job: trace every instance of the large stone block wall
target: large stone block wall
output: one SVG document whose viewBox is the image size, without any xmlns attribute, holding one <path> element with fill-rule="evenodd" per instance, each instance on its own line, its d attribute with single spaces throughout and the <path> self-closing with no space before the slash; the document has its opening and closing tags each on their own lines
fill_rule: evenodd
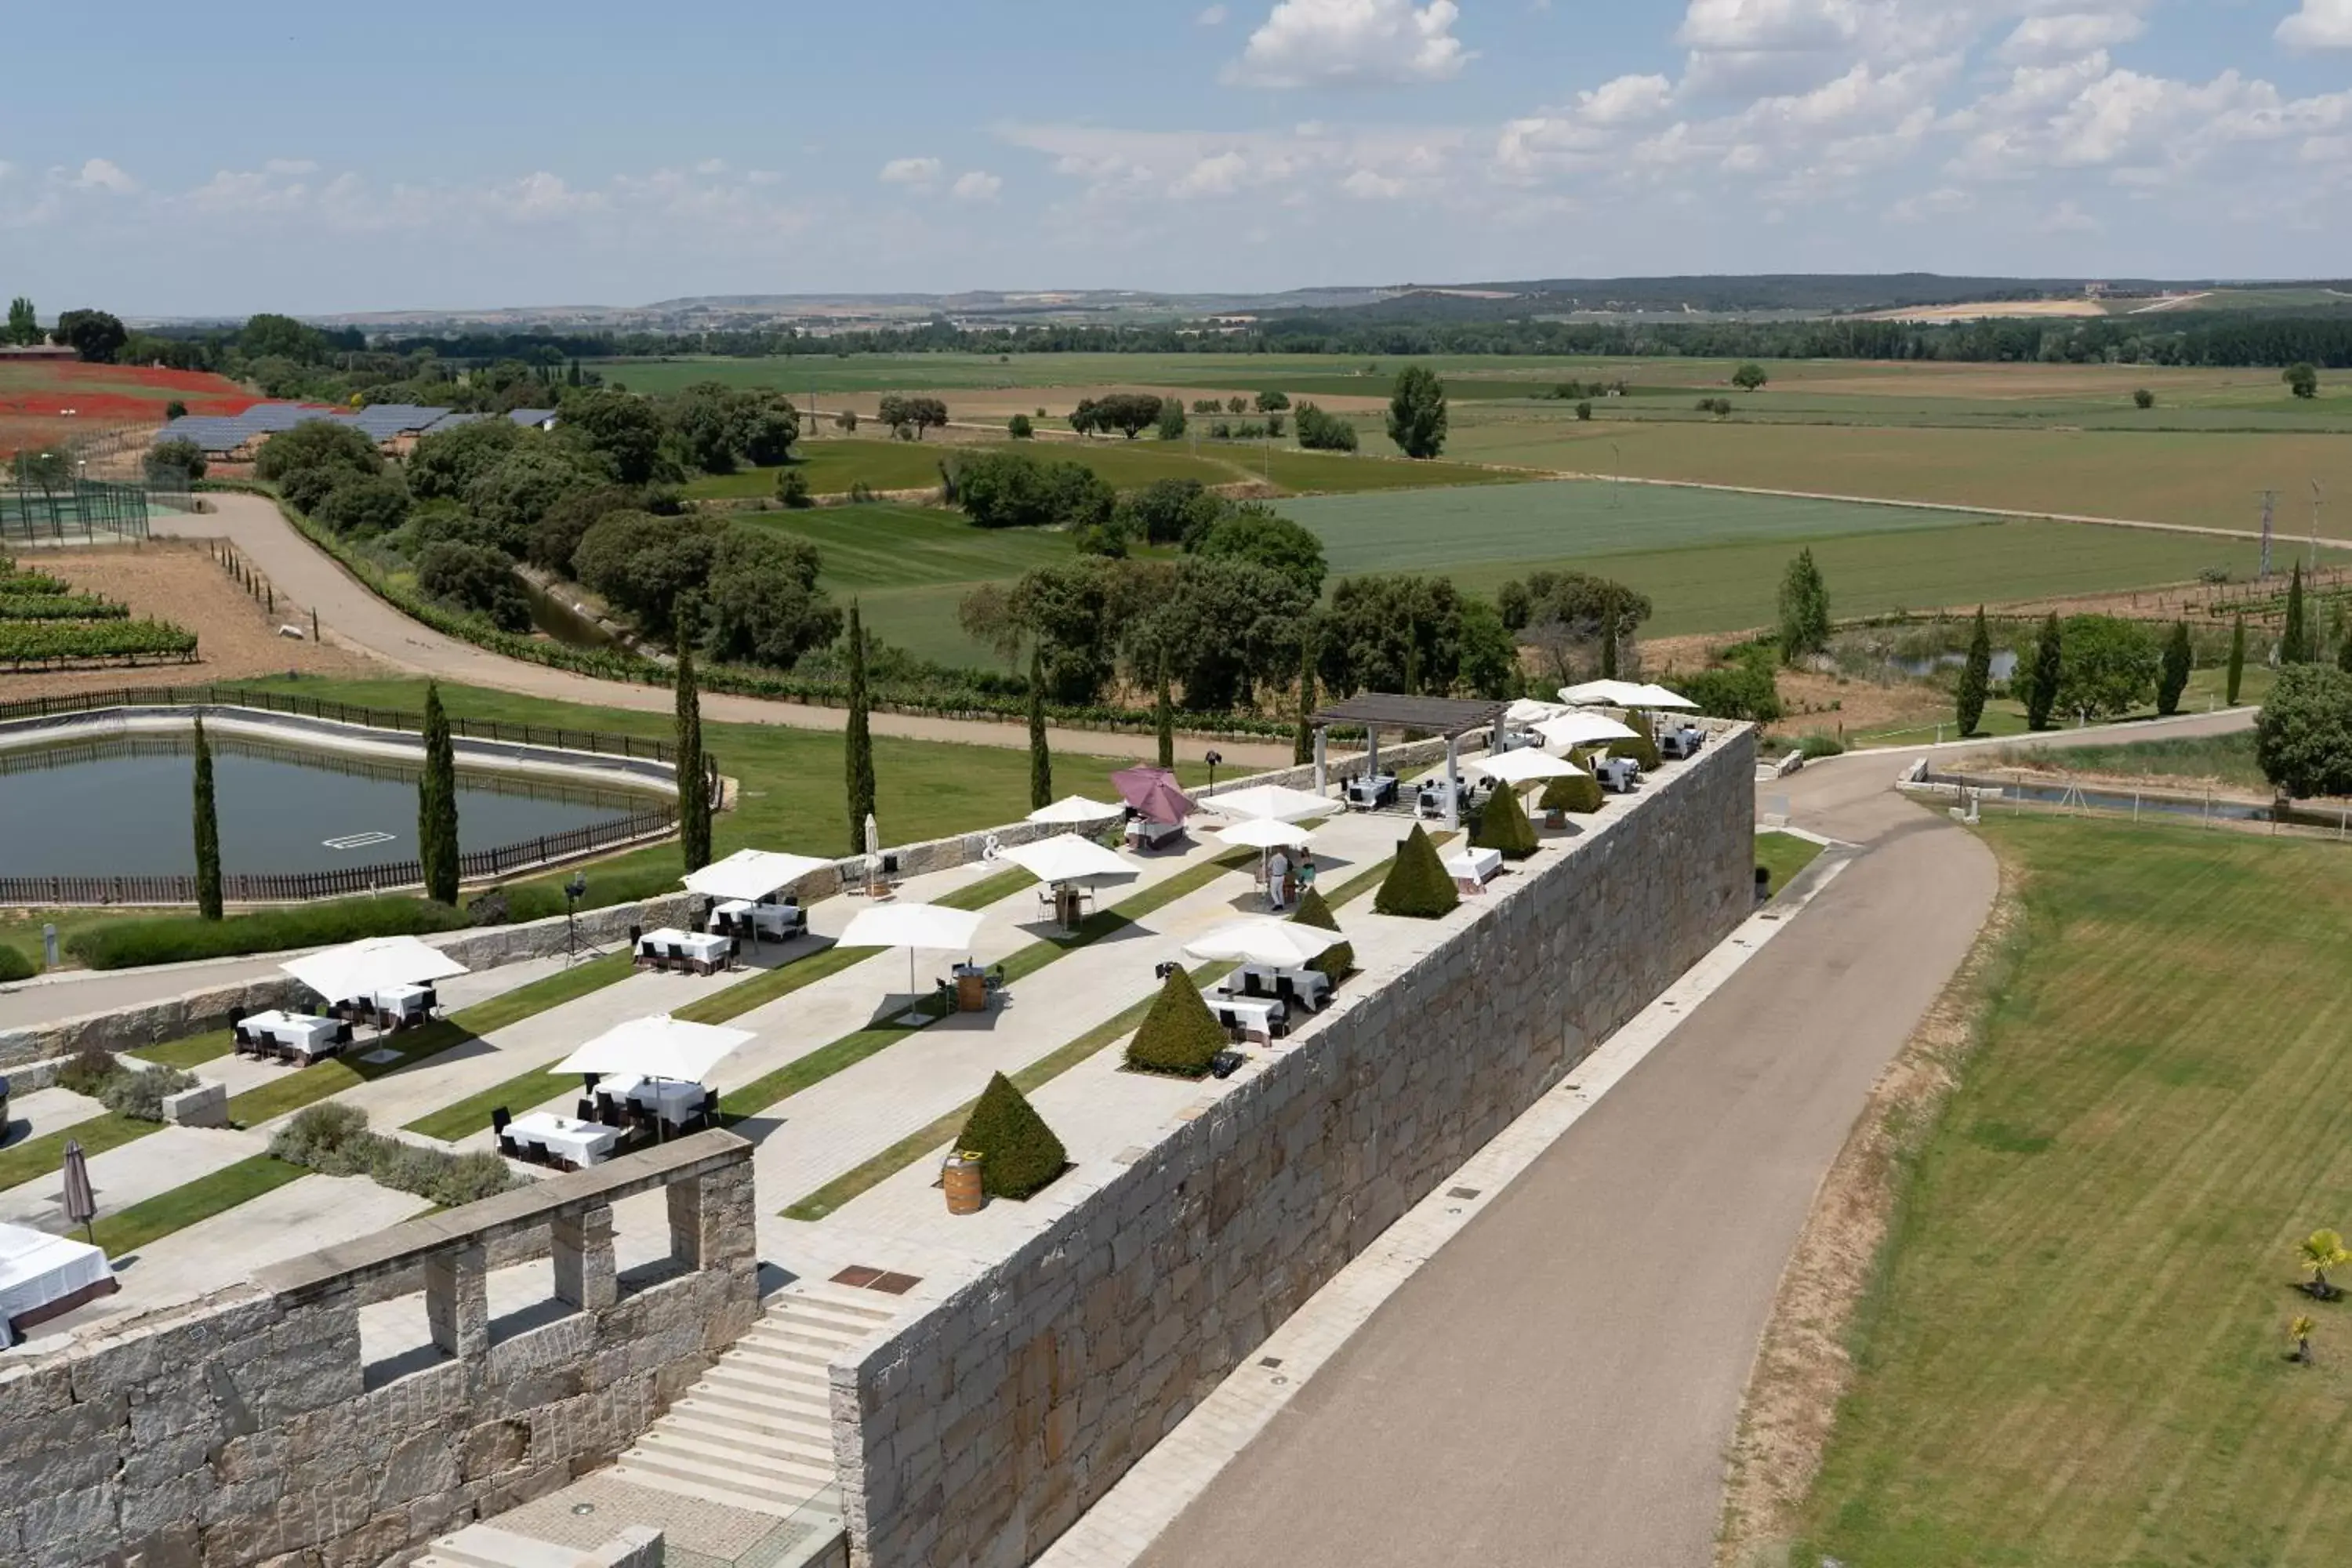
<svg viewBox="0 0 2352 1568">
<path fill-rule="evenodd" d="M 0 1373 L 0 1563 L 49 1568 L 129 1562 L 158 1568 L 371 1568 L 451 1529 L 519 1505 L 619 1456 L 757 1317 L 756 1216 L 750 1144 L 728 1132 L 708 1133 L 414 1222 L 266 1270 L 256 1282 L 122 1324 L 54 1353 L 13 1359 Z M 384 1279 L 422 1267 L 442 1361 L 371 1387 L 362 1363 L 358 1311 Z M 503 1243 L 554 1231 L 558 1291 L 578 1310 L 544 1325 L 494 1341 L 488 1329 L 482 1268 Z M 638 1289 L 618 1289 L 612 1268 L 610 1204 L 653 1187 L 667 1187 L 678 1271 Z"/>
<path fill-rule="evenodd" d="M 873 1568 L 998 1568 L 1032 1560 L 1341 1267 L 1733 929 L 1752 907 L 1753 732 L 1726 727 L 1697 760 L 1670 767 L 1567 853 L 1550 851 L 1448 918 L 1436 948 L 1402 972 L 1353 982 L 1373 987 L 1308 1027 L 1297 1045 L 1162 1141 L 1013 1255 L 940 1304 L 831 1369 L 835 1443 L 855 1563 Z"/>
</svg>

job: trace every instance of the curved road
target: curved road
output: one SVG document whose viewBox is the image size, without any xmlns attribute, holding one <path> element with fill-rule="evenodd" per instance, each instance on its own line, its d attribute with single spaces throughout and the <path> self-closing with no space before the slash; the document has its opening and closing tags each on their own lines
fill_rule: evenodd
<svg viewBox="0 0 2352 1568">
<path fill-rule="evenodd" d="M 266 497 L 222 491 L 205 498 L 219 509 L 214 513 L 157 517 L 152 525 L 157 534 L 228 539 L 270 579 L 279 595 L 317 615 L 331 638 L 415 673 L 550 700 L 646 711 L 669 712 L 673 701 L 667 688 L 601 679 L 495 654 L 415 622 L 390 605 L 293 528 Z M 1025 725 L 1005 722 L 877 712 L 870 717 L 875 734 L 1009 747 L 1027 746 Z M 845 710 L 705 691 L 701 700 L 705 716 L 717 721 L 839 731 L 847 724 Z M 1054 750 L 1070 754 L 1148 759 L 1157 754 L 1153 735 L 1053 728 L 1048 736 Z M 1195 760 L 1213 748 L 1237 767 L 1280 767 L 1291 764 L 1291 748 L 1279 742 L 1178 739 L 1180 755 Z"/>
<path fill-rule="evenodd" d="M 1156 1568 L 1263 1561 L 1297 1568 L 1358 1568 L 1361 1563 L 1474 1563 L 1488 1568 L 1707 1564 L 1720 1513 L 1724 1464 L 1752 1360 L 1784 1267 L 1814 1195 L 1874 1083 L 1968 952 L 1998 889 L 1995 858 L 1975 837 L 1890 790 L 1908 752 L 1850 755 L 1759 788 L 1789 798 L 1793 825 L 1853 844 L 1852 862 L 1802 912 L 1389 1300 L 1139 1560 Z M 2051 738 L 2078 743 L 2243 729 L 2242 711 Z"/>
</svg>

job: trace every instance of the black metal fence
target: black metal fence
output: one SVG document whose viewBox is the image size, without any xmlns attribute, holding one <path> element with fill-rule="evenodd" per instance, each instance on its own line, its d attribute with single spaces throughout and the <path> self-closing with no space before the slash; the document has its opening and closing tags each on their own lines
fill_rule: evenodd
<svg viewBox="0 0 2352 1568">
<path fill-rule="evenodd" d="M 148 500 L 144 486 L 89 479 L 26 479 L 0 483 L 0 544 L 63 543 L 149 538 Z"/>
<path fill-rule="evenodd" d="M 669 833 L 677 825 L 676 808 L 663 806 L 605 822 L 460 855 L 460 877 L 467 882 L 479 882 Z M 60 876 L 0 877 L 0 904 L 48 907 L 194 904 L 197 896 L 194 876 Z M 389 891 L 423 886 L 422 863 L 409 860 L 310 872 L 225 874 L 222 879 L 224 900 L 233 903 L 288 902 Z"/>
</svg>

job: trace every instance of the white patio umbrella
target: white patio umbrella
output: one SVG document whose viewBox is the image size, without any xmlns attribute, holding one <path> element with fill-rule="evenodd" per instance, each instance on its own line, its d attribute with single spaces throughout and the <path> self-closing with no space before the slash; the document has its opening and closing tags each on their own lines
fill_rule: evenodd
<svg viewBox="0 0 2352 1568">
<path fill-rule="evenodd" d="M 1524 749 L 1470 761 L 1465 764 L 1465 771 L 1479 773 L 1507 786 L 1517 786 L 1554 778 L 1582 776 L 1584 771 L 1565 761 L 1538 750 Z"/>
<path fill-rule="evenodd" d="M 1504 715 L 1507 723 L 1516 726 L 1532 726 L 1545 720 L 1557 716 L 1561 710 L 1560 704 L 1523 698 L 1513 701 Z"/>
<path fill-rule="evenodd" d="M 1247 819 L 1218 831 L 1215 837 L 1230 846 L 1264 848 L 1307 848 L 1311 842 L 1314 831 L 1295 824 L 1268 817 Z"/>
<path fill-rule="evenodd" d="M 915 951 L 970 951 L 983 920 L 981 913 L 921 903 L 875 906 L 857 913 L 841 935 L 840 945 L 849 947 L 905 947 L 908 952 L 910 994 L 915 995 Z"/>
<path fill-rule="evenodd" d="M 1113 877 L 1135 877 L 1139 869 L 1112 851 L 1076 834 L 1064 834 L 1003 848 L 999 858 L 1031 872 L 1043 882 L 1058 884 Z"/>
<path fill-rule="evenodd" d="M 1638 683 L 1612 679 L 1603 679 L 1561 689 L 1559 694 L 1561 701 L 1571 706 L 1609 706 L 1624 708 L 1641 706 L 1639 699 L 1649 689 Z"/>
<path fill-rule="evenodd" d="M 665 1014 L 625 1021 L 579 1047 L 548 1070 L 551 1074 L 632 1075 L 646 1079 L 699 1082 L 715 1065 L 754 1037 L 751 1031 L 682 1021 Z"/>
<path fill-rule="evenodd" d="M 1187 956 L 1207 961 L 1228 961 L 1282 968 L 1299 968 L 1345 939 L 1341 933 L 1278 920 L 1258 919 L 1224 922 L 1184 944 Z"/>
<path fill-rule="evenodd" d="M 681 880 L 690 892 L 717 899 L 756 900 L 793 884 L 810 874 L 828 868 L 834 862 L 803 856 L 746 848 L 690 873 Z"/>
<path fill-rule="evenodd" d="M 1548 745 L 1575 747 L 1637 738 L 1637 731 L 1624 723 L 1597 713 L 1573 712 L 1541 722 L 1535 727 Z"/>
<path fill-rule="evenodd" d="M 1206 809 L 1227 816 L 1291 821 L 1328 814 L 1335 808 L 1332 802 L 1318 795 L 1281 785 L 1256 785 L 1202 798 L 1201 805 Z"/>
<path fill-rule="evenodd" d="M 1654 684 L 1644 684 L 1638 689 L 1639 696 L 1625 705 L 1629 707 L 1646 710 L 1696 710 L 1698 705 L 1666 688 Z"/>
<path fill-rule="evenodd" d="M 1028 814 L 1025 820 L 1032 823 L 1059 825 L 1097 822 L 1122 815 L 1125 808 L 1121 805 L 1102 803 L 1081 795 L 1072 795 Z"/>
<path fill-rule="evenodd" d="M 466 966 L 411 935 L 368 938 L 280 963 L 279 969 L 333 1004 L 370 995 L 382 989 L 404 984 L 423 984 L 467 973 Z"/>
</svg>

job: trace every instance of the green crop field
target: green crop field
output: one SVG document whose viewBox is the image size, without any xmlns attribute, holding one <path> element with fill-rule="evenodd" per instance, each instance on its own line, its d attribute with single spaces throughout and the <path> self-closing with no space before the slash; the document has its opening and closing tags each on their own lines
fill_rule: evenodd
<svg viewBox="0 0 2352 1568">
<path fill-rule="evenodd" d="M 887 503 L 748 514 L 738 519 L 744 525 L 807 539 L 818 546 L 824 561 L 822 584 L 838 595 L 872 589 L 1004 579 L 1070 557 L 1073 548 L 1067 533 L 1038 529 L 981 530 L 952 510 Z"/>
<path fill-rule="evenodd" d="M 2022 876 L 2023 913 L 2012 962 L 1990 987 L 1981 1039 L 1948 1108 L 1906 1171 L 1893 1237 L 1850 1340 L 1857 1368 L 1790 1560 L 1917 1568 L 1954 1565 L 2293 1564 L 2330 1560 L 2352 1491 L 2352 1457 L 2342 1441 L 2352 1400 L 2352 1305 L 2314 1303 L 2296 1291 L 2295 1242 L 2317 1227 L 2352 1229 L 2351 992 L 2331 982 L 2352 939 L 2352 863 L 2336 844 L 2031 817 L 1987 819 L 1986 837 Z M 2314 1365 L 2287 1363 L 2285 1324 L 2304 1311 L 2316 1318 Z"/>
</svg>

